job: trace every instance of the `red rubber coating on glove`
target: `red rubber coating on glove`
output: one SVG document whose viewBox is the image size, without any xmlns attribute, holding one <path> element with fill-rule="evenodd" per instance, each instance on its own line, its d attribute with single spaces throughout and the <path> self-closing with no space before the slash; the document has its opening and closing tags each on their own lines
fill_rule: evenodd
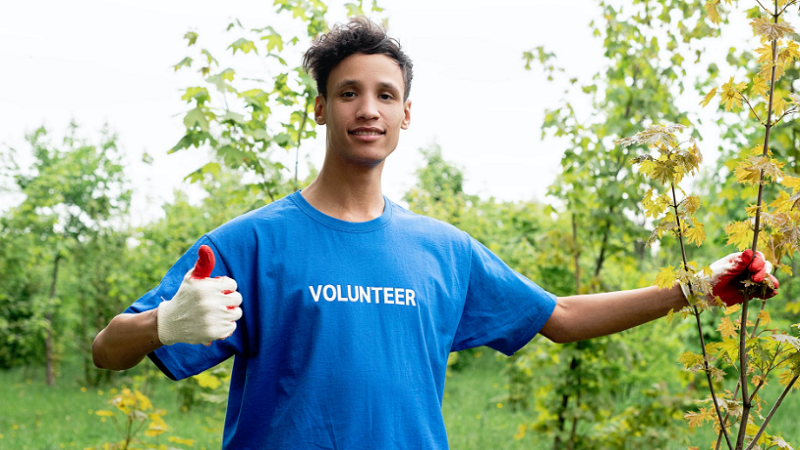
<svg viewBox="0 0 800 450">
<path fill-rule="evenodd" d="M 213 252 L 208 245 L 202 245 L 198 251 L 198 258 L 192 273 L 192 278 L 197 279 L 208 278 L 213 270 L 215 263 L 215 257 Z"/>
</svg>

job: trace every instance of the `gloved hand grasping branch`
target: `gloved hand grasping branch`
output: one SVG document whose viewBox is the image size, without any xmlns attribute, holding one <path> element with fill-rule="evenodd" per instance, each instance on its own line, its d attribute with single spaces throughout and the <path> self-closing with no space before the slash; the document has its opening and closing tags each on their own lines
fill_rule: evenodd
<svg viewBox="0 0 800 450">
<path fill-rule="evenodd" d="M 701 286 L 692 285 L 693 292 L 702 297 L 704 294 L 708 301 L 718 296 L 726 306 L 730 306 L 744 302 L 743 289 L 743 283 L 749 275 L 751 282 L 764 284 L 764 289 L 756 289 L 753 295 L 757 298 L 770 298 L 776 295 L 779 284 L 778 280 L 770 273 L 772 269 L 771 263 L 765 260 L 762 252 L 756 252 L 755 258 L 751 249 L 747 249 L 743 252 L 732 253 L 713 263 L 710 267 L 712 274 L 708 280 L 711 288 L 710 292 L 705 292 Z M 684 295 L 689 298 L 690 292 L 687 285 L 681 284 Z M 772 287 L 768 286 L 771 281 Z"/>
<path fill-rule="evenodd" d="M 236 291 L 237 283 L 229 277 L 209 278 L 215 263 L 214 253 L 208 245 L 202 245 L 198 251 L 198 259 L 194 268 L 187 273 L 178 291 L 172 300 L 163 302 L 158 306 L 157 319 L 158 336 L 162 344 L 171 345 L 176 343 L 199 344 L 224 339 L 232 334 L 236 328 L 236 322 L 242 315 L 241 305 L 242 301 L 241 294 Z"/>
</svg>

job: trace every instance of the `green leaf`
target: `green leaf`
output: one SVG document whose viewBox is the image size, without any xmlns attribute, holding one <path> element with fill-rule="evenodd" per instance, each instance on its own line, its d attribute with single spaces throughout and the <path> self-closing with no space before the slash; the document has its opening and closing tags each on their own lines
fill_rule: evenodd
<svg viewBox="0 0 800 450">
<path fill-rule="evenodd" d="M 259 39 L 267 41 L 267 51 L 270 52 L 277 48 L 278 52 L 283 51 L 284 43 L 280 35 L 276 33 L 274 33 L 267 35 L 263 36 Z"/>
<path fill-rule="evenodd" d="M 258 53 L 254 43 L 251 41 L 244 38 L 240 38 L 229 46 L 228 49 L 233 49 L 233 54 L 235 54 L 237 50 L 241 50 L 242 52 L 246 54 L 252 51 L 257 54 Z"/>
<path fill-rule="evenodd" d="M 189 57 L 185 57 L 185 58 L 175 65 L 174 66 L 174 71 L 177 71 L 183 67 L 191 67 L 191 66 L 193 59 Z"/>
<path fill-rule="evenodd" d="M 195 126 L 199 126 L 202 131 L 208 131 L 209 123 L 207 118 L 203 110 L 199 106 L 189 111 L 186 115 L 184 119 L 184 124 L 187 128 L 191 128 Z"/>
<path fill-rule="evenodd" d="M 184 39 L 188 39 L 188 45 L 186 46 L 191 46 L 195 44 L 197 40 L 198 36 L 198 34 L 194 32 L 190 31 L 184 35 Z"/>
</svg>

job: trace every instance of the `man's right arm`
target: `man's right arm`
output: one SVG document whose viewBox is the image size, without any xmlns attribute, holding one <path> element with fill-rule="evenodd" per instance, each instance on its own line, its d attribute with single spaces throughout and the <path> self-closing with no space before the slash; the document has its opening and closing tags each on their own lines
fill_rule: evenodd
<svg viewBox="0 0 800 450">
<path fill-rule="evenodd" d="M 146 355 L 163 346 L 158 336 L 157 319 L 158 308 L 140 313 L 133 313 L 121 314 L 113 318 L 106 328 L 97 335 L 92 346 L 92 353 L 94 364 L 99 368 L 115 370 L 125 370 L 135 366 L 144 359 Z"/>
<path fill-rule="evenodd" d="M 242 297 L 237 291 L 237 283 L 229 277 L 209 278 L 214 266 L 215 258 L 210 246 L 202 245 L 198 250 L 198 259 L 193 269 L 188 272 L 173 299 L 159 303 L 154 309 L 138 313 L 124 313 L 117 316 L 98 334 L 93 343 L 92 352 L 95 365 L 100 368 L 116 370 L 125 370 L 133 367 L 143 360 L 145 356 L 163 346 L 177 343 L 210 345 L 211 341 L 224 339 L 232 335 L 242 314 L 241 307 Z"/>
</svg>

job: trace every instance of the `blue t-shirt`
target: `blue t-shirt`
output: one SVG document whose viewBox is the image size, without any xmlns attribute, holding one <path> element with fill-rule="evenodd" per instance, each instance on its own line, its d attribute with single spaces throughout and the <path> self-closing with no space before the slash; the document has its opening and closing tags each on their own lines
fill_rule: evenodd
<svg viewBox="0 0 800 450">
<path fill-rule="evenodd" d="M 226 275 L 236 280 L 243 299 L 243 315 L 233 336 L 208 346 L 181 344 L 161 347 L 148 356 L 171 379 L 182 379 L 199 373 L 234 355 L 234 360 L 223 441 L 223 449 L 446 449 L 448 445 L 441 409 L 448 353 L 484 345 L 511 355 L 536 335 L 552 313 L 556 298 L 508 267 L 480 243 L 452 226 L 408 211 L 386 199 L 382 216 L 363 223 L 345 222 L 318 212 L 298 192 L 237 218 L 202 237 L 168 272 L 160 284 L 133 304 L 126 312 L 147 311 L 175 295 L 185 274 L 194 266 L 199 245 L 210 245 L 217 258 L 212 276 Z"/>
</svg>

